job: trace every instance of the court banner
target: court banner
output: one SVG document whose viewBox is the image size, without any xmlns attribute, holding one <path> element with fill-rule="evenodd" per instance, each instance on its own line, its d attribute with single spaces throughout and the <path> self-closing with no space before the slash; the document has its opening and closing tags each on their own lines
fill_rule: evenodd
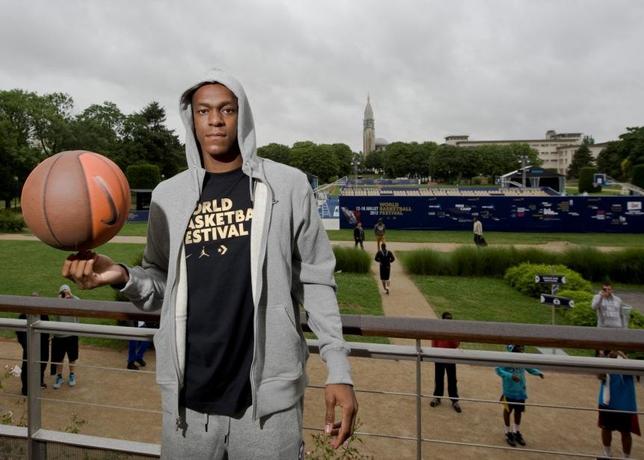
<svg viewBox="0 0 644 460">
<path fill-rule="evenodd" d="M 497 196 L 434 196 L 426 197 L 390 196 L 340 196 L 340 228 L 352 228 L 359 221 L 367 228 L 372 228 L 381 217 L 388 228 L 397 229 L 447 230 L 472 230 L 472 221 L 475 216 L 482 222 L 484 231 L 583 232 L 644 233 L 644 197 L 628 196 L 573 196 L 509 197 Z"/>
</svg>

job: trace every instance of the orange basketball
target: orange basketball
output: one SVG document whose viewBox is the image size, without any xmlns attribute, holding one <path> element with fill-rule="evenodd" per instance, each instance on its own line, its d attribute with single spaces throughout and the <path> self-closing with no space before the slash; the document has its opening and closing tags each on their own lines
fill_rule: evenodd
<svg viewBox="0 0 644 460">
<path fill-rule="evenodd" d="M 130 206 L 130 190 L 126 177 L 116 164 L 102 155 L 86 151 L 65 151 L 52 156 L 40 163 L 30 174 L 25 182 L 21 197 L 22 211 L 26 224 L 41 241 L 55 248 L 71 251 L 92 249 L 105 243 L 117 234 L 127 220 Z"/>
</svg>

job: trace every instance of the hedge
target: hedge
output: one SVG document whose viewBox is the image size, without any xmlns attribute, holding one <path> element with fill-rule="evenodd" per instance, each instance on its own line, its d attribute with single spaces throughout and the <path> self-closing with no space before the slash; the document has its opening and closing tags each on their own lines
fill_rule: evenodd
<svg viewBox="0 0 644 460">
<path fill-rule="evenodd" d="M 402 258 L 403 265 L 409 273 L 420 275 L 453 276 L 482 276 L 503 277 L 507 269 L 521 263 L 535 263 L 557 265 L 563 265 L 580 273 L 583 277 L 592 281 L 603 282 L 607 280 L 626 283 L 644 283 L 644 249 L 627 249 L 605 253 L 589 247 L 572 248 L 562 253 L 557 253 L 534 248 L 519 249 L 512 247 L 477 248 L 470 246 L 463 246 L 449 253 L 425 249 L 406 252 Z"/>
<path fill-rule="evenodd" d="M 593 184 L 594 175 L 597 171 L 597 168 L 593 167 L 584 167 L 579 170 L 578 190 L 580 194 L 585 192 L 590 193 L 597 192 L 601 191 L 601 187 L 595 187 Z"/>
<path fill-rule="evenodd" d="M 335 271 L 358 273 L 369 273 L 371 262 L 371 254 L 361 249 L 348 248 L 344 247 L 334 246 L 333 250 L 336 260 Z"/>
<path fill-rule="evenodd" d="M 10 210 L 4 209 L 0 211 L 0 232 L 18 233 L 22 231 L 25 226 L 25 222 L 20 213 Z"/>
</svg>

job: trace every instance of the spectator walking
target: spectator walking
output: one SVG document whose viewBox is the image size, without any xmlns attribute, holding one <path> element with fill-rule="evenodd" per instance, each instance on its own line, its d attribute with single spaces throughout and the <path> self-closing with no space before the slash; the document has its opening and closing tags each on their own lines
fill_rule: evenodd
<svg viewBox="0 0 644 460">
<path fill-rule="evenodd" d="M 23 331 L 16 331 L 17 339 L 22 348 L 21 382 L 21 394 L 25 396 L 28 394 L 28 376 L 27 355 L 28 351 L 27 344 L 27 334 Z M 45 369 L 49 360 L 49 334 L 43 333 L 40 337 L 40 357 L 41 365 L 40 380 L 41 388 L 48 388 L 44 380 Z M 47 315 L 41 315 L 40 319 L 47 322 L 49 318 Z M 19 319 L 27 319 L 27 314 L 20 314 Z M 30 295 L 37 297 L 40 295 L 36 292 L 34 292 Z"/>
<path fill-rule="evenodd" d="M 473 238 L 475 243 L 477 247 L 483 247 L 487 246 L 487 242 L 483 236 L 483 227 L 481 222 L 478 217 L 474 217 L 473 230 Z"/>
<path fill-rule="evenodd" d="M 64 382 L 63 373 L 63 362 L 66 354 L 67 355 L 69 368 L 68 385 L 75 386 L 77 382 L 75 371 L 75 364 L 79 355 L 79 337 L 66 333 L 53 334 L 52 342 L 51 365 L 55 366 L 56 372 L 55 382 L 52 388 L 59 389 Z M 69 286 L 64 284 L 59 287 L 59 297 L 66 299 L 79 299 L 77 296 L 73 295 Z M 79 323 L 78 317 L 60 315 L 57 321 L 73 323 Z"/>
<path fill-rule="evenodd" d="M 444 393 L 444 375 L 447 374 L 448 388 L 448 394 L 452 404 L 452 408 L 458 413 L 462 412 L 458 399 L 458 395 L 456 371 L 456 367 L 455 363 L 446 363 L 434 362 L 435 372 L 435 383 L 433 395 L 434 397 L 430 403 L 430 407 L 436 407 L 441 404 L 441 399 Z M 432 341 L 432 347 L 443 348 L 449 348 L 454 349 L 459 347 L 460 343 L 458 340 L 450 340 L 436 339 Z M 442 313 L 442 319 L 447 320 L 452 320 L 452 314 L 447 311 Z"/>
<path fill-rule="evenodd" d="M 150 341 L 129 340 L 128 343 L 128 358 L 127 369 L 134 370 L 139 370 L 137 364 L 142 367 L 145 367 L 147 363 L 145 362 L 144 358 L 144 354 L 150 346 Z M 138 321 L 137 328 L 146 327 L 146 323 L 143 321 Z"/>
<path fill-rule="evenodd" d="M 495 371 L 502 379 L 503 392 L 500 400 L 503 402 L 503 410 L 504 428 L 506 441 L 510 446 L 514 447 L 518 444 L 522 446 L 527 445 L 520 431 L 520 425 L 522 417 L 522 413 L 526 411 L 525 402 L 528 399 L 527 392 L 525 372 L 536 375 L 543 379 L 544 375 L 541 371 L 535 368 L 496 367 Z M 520 353 L 524 351 L 523 345 L 508 345 L 507 349 L 511 352 Z M 514 424 L 510 428 L 511 414 L 514 411 Z"/>
<path fill-rule="evenodd" d="M 631 433 L 641 436 L 637 412 L 637 407 L 634 377 L 630 375 L 614 374 L 603 374 L 599 376 L 601 381 L 598 400 L 598 425 L 601 430 L 603 453 L 603 458 L 612 458 L 612 431 L 618 431 L 621 435 L 622 447 L 624 458 L 630 458 L 632 443 Z M 626 359 L 626 355 L 620 351 L 613 351 L 607 350 L 601 355 L 613 358 Z"/>
<path fill-rule="evenodd" d="M 395 257 L 394 257 L 392 252 L 388 250 L 385 243 L 382 243 L 378 252 L 375 257 L 375 261 L 380 262 L 380 277 L 383 288 L 387 294 L 391 293 L 390 292 L 390 273 L 391 263 L 395 261 Z"/>
<path fill-rule="evenodd" d="M 353 232 L 354 239 L 355 245 L 354 243 L 354 248 L 357 248 L 358 244 L 364 251 L 364 244 L 365 234 L 361 222 L 357 222 Z"/>
<path fill-rule="evenodd" d="M 627 328 L 630 316 L 630 307 L 623 304 L 621 298 L 613 294 L 613 288 L 611 283 L 607 282 L 602 285 L 601 290 L 593 297 L 591 305 L 592 309 L 596 311 L 598 327 Z"/>
<path fill-rule="evenodd" d="M 382 218 L 379 218 L 377 222 L 374 227 L 374 232 L 377 245 L 377 248 L 380 248 L 383 243 L 385 243 L 385 237 L 386 227 L 384 223 Z"/>
</svg>

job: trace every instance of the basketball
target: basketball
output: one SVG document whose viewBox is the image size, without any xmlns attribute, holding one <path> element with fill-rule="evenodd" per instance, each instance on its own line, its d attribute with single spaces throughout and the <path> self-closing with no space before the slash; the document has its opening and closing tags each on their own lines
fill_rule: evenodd
<svg viewBox="0 0 644 460">
<path fill-rule="evenodd" d="M 65 151 L 52 156 L 40 163 L 30 174 L 25 182 L 21 195 L 22 213 L 28 227 L 40 240 L 52 247 L 68 251 L 77 251 L 95 248 L 105 243 L 117 234 L 127 220 L 130 206 L 130 190 L 126 177 L 116 164 L 102 155 L 86 151 Z"/>
</svg>

